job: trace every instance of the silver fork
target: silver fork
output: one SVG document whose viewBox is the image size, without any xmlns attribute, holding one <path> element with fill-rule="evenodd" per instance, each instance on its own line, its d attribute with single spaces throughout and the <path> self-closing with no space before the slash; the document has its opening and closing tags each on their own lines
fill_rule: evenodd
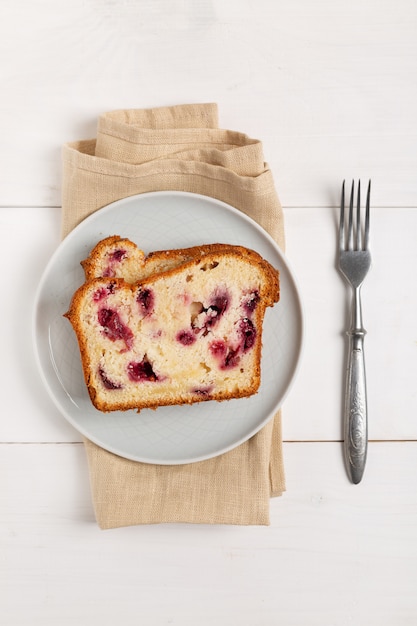
<svg viewBox="0 0 417 626">
<path fill-rule="evenodd" d="M 344 407 L 344 448 L 347 473 L 351 481 L 356 484 L 361 481 L 365 467 L 367 454 L 368 434 L 367 397 L 364 352 L 364 338 L 367 331 L 363 328 L 361 301 L 361 287 L 371 265 L 371 255 L 369 249 L 370 194 L 371 184 L 370 180 L 368 186 L 364 227 L 361 222 L 360 182 L 359 180 L 357 193 L 356 214 L 356 224 L 354 213 L 354 182 L 352 182 L 347 223 L 347 237 L 345 233 L 345 181 L 342 186 L 339 233 L 339 268 L 352 288 L 352 316 L 350 329 L 347 333 L 349 337 L 349 347 L 347 365 Z"/>
</svg>

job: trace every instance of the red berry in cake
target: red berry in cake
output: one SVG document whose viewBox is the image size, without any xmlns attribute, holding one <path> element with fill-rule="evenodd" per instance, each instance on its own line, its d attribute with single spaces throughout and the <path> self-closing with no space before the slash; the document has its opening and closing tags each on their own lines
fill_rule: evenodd
<svg viewBox="0 0 417 626">
<path fill-rule="evenodd" d="M 125 258 L 127 253 L 126 250 L 122 249 L 118 249 L 114 251 L 113 251 L 110 256 L 110 261 L 113 262 L 120 262 Z"/>
<path fill-rule="evenodd" d="M 219 366 L 222 370 L 226 369 L 230 369 L 234 367 L 238 364 L 239 360 L 239 348 L 233 348 L 229 346 L 222 340 L 216 340 L 210 343 L 209 349 L 211 353 L 219 362 Z"/>
<path fill-rule="evenodd" d="M 240 360 L 239 352 L 239 348 L 235 348 L 235 349 L 229 347 L 228 351 L 224 360 L 224 362 L 221 368 L 222 369 L 229 369 L 233 368 L 237 366 Z"/>
<path fill-rule="evenodd" d="M 119 340 L 119 339 L 124 341 L 128 350 L 132 347 L 134 335 L 130 328 L 123 323 L 120 318 L 119 315 L 114 309 L 103 308 L 98 311 L 98 318 L 99 324 L 103 327 L 103 331 L 107 338 L 113 341 Z"/>
<path fill-rule="evenodd" d="M 216 340 L 211 342 L 209 348 L 212 355 L 218 358 L 219 358 L 223 359 L 225 356 L 227 352 L 227 348 L 226 343 L 222 340 Z"/>
<path fill-rule="evenodd" d="M 204 336 L 208 334 L 218 322 L 227 309 L 229 304 L 229 295 L 225 292 L 215 294 L 211 299 L 210 304 L 205 308 L 201 302 L 192 302 L 192 314 L 191 321 L 193 329 L 198 333 L 198 332 L 202 331 Z"/>
<path fill-rule="evenodd" d="M 102 382 L 105 388 L 111 390 L 121 389 L 122 385 L 118 383 L 112 382 L 101 367 L 98 372 Z"/>
<path fill-rule="evenodd" d="M 257 306 L 260 300 L 260 296 L 258 291 L 254 289 L 254 291 L 250 293 L 247 299 L 243 302 L 243 306 L 246 312 L 249 316 L 253 313 Z"/>
<path fill-rule="evenodd" d="M 116 275 L 115 265 L 120 263 L 126 258 L 127 254 L 126 250 L 122 249 L 117 249 L 109 253 L 108 258 L 108 265 L 103 269 L 102 273 L 104 277 L 111 277 Z"/>
<path fill-rule="evenodd" d="M 177 334 L 176 338 L 178 342 L 185 346 L 188 346 L 193 344 L 196 340 L 196 336 L 194 332 L 189 330 L 182 330 Z"/>
<path fill-rule="evenodd" d="M 240 321 L 239 328 L 239 333 L 242 339 L 242 349 L 244 353 L 251 348 L 252 348 L 255 342 L 256 338 L 256 330 L 251 320 L 245 318 Z"/>
<path fill-rule="evenodd" d="M 152 312 L 154 305 L 154 296 L 153 292 L 149 289 L 145 288 L 146 289 L 139 288 L 136 298 L 140 308 L 143 314 L 146 315 L 150 314 Z"/>
<path fill-rule="evenodd" d="M 154 382 L 158 380 L 158 378 L 153 370 L 151 363 L 146 359 L 145 359 L 140 362 L 130 362 L 127 367 L 128 374 L 129 378 L 132 382 L 140 382 L 149 381 Z"/>
<path fill-rule="evenodd" d="M 227 310 L 229 302 L 229 298 L 227 294 L 228 293 L 222 293 L 217 295 L 216 295 L 212 303 L 209 308 L 211 308 L 217 311 L 218 316 L 220 316 Z"/>
<path fill-rule="evenodd" d="M 206 308 L 207 316 L 205 324 L 206 329 L 211 329 L 215 325 L 228 308 L 229 300 L 227 293 L 221 293 L 216 295 L 210 305 Z"/>
<path fill-rule="evenodd" d="M 96 303 L 97 302 L 107 297 L 108 293 L 107 289 L 105 288 L 101 288 L 97 290 L 96 290 L 93 295 L 93 299 Z"/>
<path fill-rule="evenodd" d="M 102 287 L 96 290 L 93 294 L 93 300 L 96 302 L 101 300 L 108 296 L 110 294 L 115 292 L 115 284 L 114 282 L 110 282 L 104 287 Z"/>
</svg>

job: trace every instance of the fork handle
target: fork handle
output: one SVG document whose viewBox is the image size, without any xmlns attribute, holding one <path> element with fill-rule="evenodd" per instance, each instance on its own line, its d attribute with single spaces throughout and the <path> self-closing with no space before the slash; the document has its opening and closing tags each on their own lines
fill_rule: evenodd
<svg viewBox="0 0 417 626">
<path fill-rule="evenodd" d="M 350 479 L 355 485 L 361 481 L 364 471 L 366 462 L 368 438 L 367 400 L 364 350 L 364 339 L 366 332 L 362 325 L 354 322 L 361 322 L 359 294 L 356 295 L 354 306 L 354 315 L 352 329 L 348 332 L 349 340 L 349 348 L 347 365 L 346 388 L 344 414 L 344 446 L 347 471 Z"/>
</svg>

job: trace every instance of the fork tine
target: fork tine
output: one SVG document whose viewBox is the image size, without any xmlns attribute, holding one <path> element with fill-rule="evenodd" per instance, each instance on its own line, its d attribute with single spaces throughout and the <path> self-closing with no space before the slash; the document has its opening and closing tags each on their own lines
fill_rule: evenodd
<svg viewBox="0 0 417 626">
<path fill-rule="evenodd" d="M 364 247 L 363 245 L 364 250 L 367 250 L 369 246 L 369 236 L 370 214 L 370 200 L 371 184 L 371 180 L 369 180 L 367 194 L 366 205 L 365 224 L 364 243 Z"/>
<path fill-rule="evenodd" d="M 348 229 L 347 249 L 352 251 L 353 247 L 353 209 L 354 187 L 354 181 L 352 181 L 350 200 L 349 206 Z"/>
<path fill-rule="evenodd" d="M 339 248 L 341 252 L 345 246 L 345 239 L 344 226 L 345 218 L 344 214 L 345 202 L 345 180 L 343 180 L 341 195 L 340 209 L 340 213 L 339 236 Z"/>
<path fill-rule="evenodd" d="M 361 231 L 361 203 L 360 205 L 361 199 L 361 185 L 360 180 L 358 181 L 357 202 L 356 225 L 356 245 L 355 249 L 360 251 L 361 247 L 361 238 L 362 240 Z"/>
</svg>

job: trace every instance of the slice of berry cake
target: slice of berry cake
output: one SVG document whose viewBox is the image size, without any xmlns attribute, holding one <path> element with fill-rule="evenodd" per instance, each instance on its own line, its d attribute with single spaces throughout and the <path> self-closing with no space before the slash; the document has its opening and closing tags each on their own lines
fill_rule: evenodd
<svg viewBox="0 0 417 626">
<path fill-rule="evenodd" d="M 126 238 L 122 238 L 118 235 L 114 235 L 106 238 L 98 242 L 91 251 L 88 257 L 81 262 L 85 275 L 87 281 L 97 277 L 115 277 L 122 278 L 128 282 L 134 282 L 144 272 L 146 257 L 144 251 L 138 248 L 135 243 Z"/>
<path fill-rule="evenodd" d="M 235 248 L 228 244 L 207 244 L 181 249 L 154 251 L 147 255 L 131 240 L 115 235 L 99 241 L 94 247 L 87 258 L 81 262 L 87 280 L 100 277 L 116 277 L 123 278 L 126 282 L 133 283 L 146 278 L 155 273 L 160 273 L 175 268 L 182 264 L 212 252 L 223 252 Z"/>
<path fill-rule="evenodd" d="M 89 280 L 75 292 L 66 316 L 72 324 L 78 339 L 86 384 L 94 406 L 101 411 L 153 408 L 160 406 L 245 397 L 256 393 L 259 388 L 262 332 L 265 309 L 279 300 L 279 272 L 256 253 L 243 247 L 229 246 L 227 250 L 208 253 L 183 263 L 178 267 L 130 284 L 121 278 L 105 277 Z"/>
</svg>

